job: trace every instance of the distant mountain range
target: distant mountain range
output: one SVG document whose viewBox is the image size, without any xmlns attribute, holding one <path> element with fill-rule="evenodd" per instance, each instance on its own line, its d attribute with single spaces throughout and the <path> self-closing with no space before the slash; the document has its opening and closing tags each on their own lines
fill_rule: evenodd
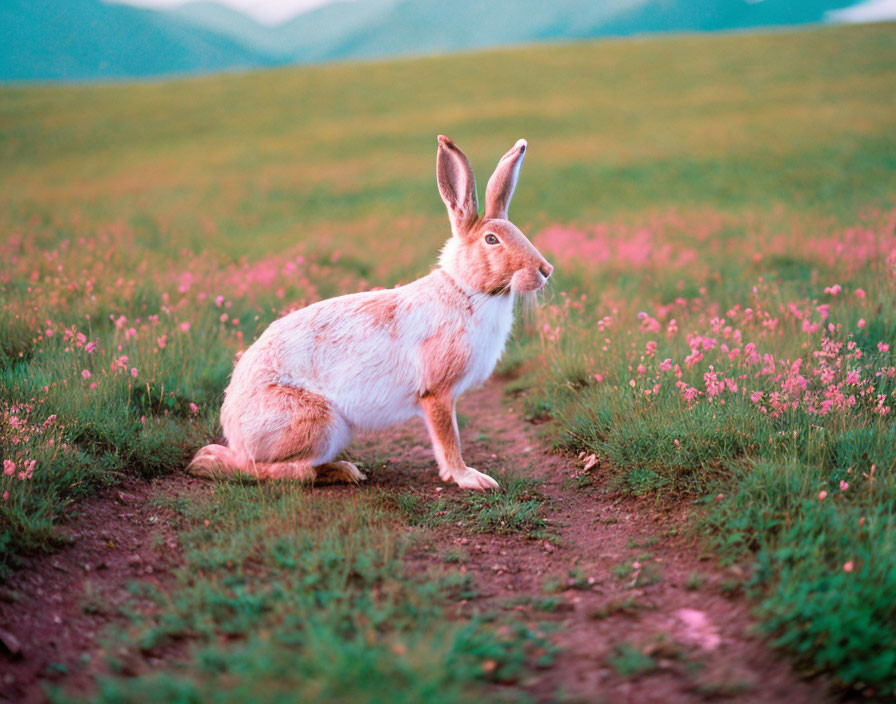
<svg viewBox="0 0 896 704">
<path fill-rule="evenodd" d="M 324 5 L 277 26 L 263 25 L 236 11 L 214 2 L 194 2 L 163 12 L 92 0 L 0 0 L 0 80 L 97 80 L 225 71 L 274 65 L 441 53 L 508 44 L 633 35 L 660 32 L 704 32 L 806 24 L 824 21 L 827 12 L 854 4 L 856 0 L 605 0 L 601 2 L 576 0 L 352 0 Z"/>
</svg>

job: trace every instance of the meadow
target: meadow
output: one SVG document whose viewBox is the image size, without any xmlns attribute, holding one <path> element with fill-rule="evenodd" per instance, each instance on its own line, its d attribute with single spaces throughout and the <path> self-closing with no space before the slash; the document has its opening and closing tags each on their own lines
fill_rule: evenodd
<svg viewBox="0 0 896 704">
<path fill-rule="evenodd" d="M 671 38 L 524 48 L 442 58 L 340 65 L 136 84 L 1 88 L 0 97 L 0 460 L 0 576 L 12 575 L 22 555 L 51 551 L 59 544 L 59 526 L 80 501 L 129 476 L 156 477 L 181 471 L 192 452 L 217 432 L 217 411 L 234 359 L 275 317 L 320 298 L 376 286 L 394 286 L 428 272 L 449 229 L 434 179 L 435 134 L 448 134 L 469 154 L 482 186 L 496 159 L 520 136 L 531 145 L 510 215 L 557 268 L 550 288 L 529 326 L 519 326 L 502 368 L 555 448 L 581 458 L 585 474 L 599 463 L 622 492 L 700 506 L 699 534 L 722 558 L 751 565 L 746 585 L 766 632 L 809 673 L 826 672 L 837 684 L 887 695 L 896 692 L 896 424 L 896 111 L 896 26 L 888 24 L 751 35 Z M 181 506 L 189 588 L 163 607 L 170 630 L 199 643 L 188 677 L 153 680 L 156 698 L 207 701 L 203 690 L 237 702 L 241 694 L 290 674 L 292 686 L 341 681 L 343 688 L 306 692 L 318 702 L 404 691 L 405 700 L 462 700 L 484 684 L 464 653 L 486 653 L 505 673 L 523 663 L 535 633 L 509 640 L 483 622 L 445 627 L 439 615 L 454 593 L 451 583 L 411 584 L 398 578 L 405 511 L 364 497 L 343 514 L 332 500 L 311 503 L 301 489 L 227 485 L 194 506 Z M 268 557 L 257 570 L 280 586 L 262 596 L 229 574 L 230 565 L 248 565 L 259 550 Z M 102 691 L 109 701 L 139 700 L 148 683 L 110 679 Z M 381 691 L 366 690 L 362 675 L 347 678 L 361 658 L 366 672 L 384 672 Z M 283 657 L 298 632 L 319 638 Z M 234 687 L 221 694 L 212 683 L 224 671 Z M 221 644 L 226 633 L 249 635 L 237 645 Z M 430 666 L 447 660 L 457 665 L 448 674 Z"/>
</svg>

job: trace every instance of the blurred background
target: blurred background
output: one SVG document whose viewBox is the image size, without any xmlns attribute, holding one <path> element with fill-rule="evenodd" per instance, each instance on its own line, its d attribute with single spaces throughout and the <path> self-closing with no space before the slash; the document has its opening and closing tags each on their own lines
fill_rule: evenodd
<svg viewBox="0 0 896 704">
<path fill-rule="evenodd" d="M 312 63 L 411 55 L 418 56 L 505 45 L 639 35 L 666 32 L 712 32 L 826 23 L 879 21 L 896 17 L 896 0 L 658 0 L 607 0 L 588 2 L 577 0 L 495 0 L 491 2 L 418 0 L 5 0 L 0 10 L 0 80 L 82 80 L 223 71 L 300 63 Z"/>
</svg>

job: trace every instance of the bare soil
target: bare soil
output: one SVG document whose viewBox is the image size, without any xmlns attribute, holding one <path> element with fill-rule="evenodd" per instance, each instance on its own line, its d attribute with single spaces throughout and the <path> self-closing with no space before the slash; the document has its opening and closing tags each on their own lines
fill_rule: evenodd
<svg viewBox="0 0 896 704">
<path fill-rule="evenodd" d="M 465 421 L 461 433 L 466 463 L 500 480 L 509 471 L 528 473 L 539 481 L 547 526 L 537 539 L 521 534 L 488 534 L 446 525 L 429 528 L 424 541 L 415 541 L 406 556 L 409 574 L 424 574 L 434 570 L 456 570 L 472 578 L 472 595 L 452 606 L 455 618 L 487 613 L 546 630 L 559 651 L 550 666 L 534 669 L 518 683 L 538 700 L 619 703 L 750 702 L 822 703 L 834 700 L 824 680 L 803 680 L 755 629 L 748 602 L 738 587 L 745 575 L 740 567 L 722 567 L 704 550 L 692 529 L 697 510 L 690 502 L 656 497 L 638 500 L 615 491 L 611 476 L 598 470 L 583 480 L 576 459 L 550 453 L 534 425 L 526 422 L 498 379 L 460 399 L 459 410 Z M 174 514 L 150 502 L 153 494 L 188 495 L 211 491 L 210 483 L 181 475 L 150 482 L 129 481 L 99 498 L 80 504 L 64 529 L 71 543 L 52 555 L 31 558 L 0 591 L 0 701 L 33 703 L 46 700 L 45 687 L 59 685 L 71 692 L 88 692 L 94 677 L 115 657 L 125 672 L 144 670 L 157 662 L 128 663 L 128 654 L 116 651 L 114 629 L 124 621 L 120 611 L 152 608 L 130 585 L 143 582 L 165 590 L 180 559 Z M 352 457 L 369 477 L 362 487 L 320 486 L 314 492 L 412 491 L 429 500 L 460 493 L 458 489 L 440 482 L 423 422 L 413 422 L 384 433 L 360 438 L 352 448 Z M 182 654 L 169 652 L 154 656 L 175 659 Z M 632 659 L 634 650 L 650 659 Z"/>
</svg>

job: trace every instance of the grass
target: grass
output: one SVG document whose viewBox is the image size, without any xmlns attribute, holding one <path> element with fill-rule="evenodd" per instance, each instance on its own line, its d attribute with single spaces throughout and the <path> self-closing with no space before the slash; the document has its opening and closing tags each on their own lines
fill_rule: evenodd
<svg viewBox="0 0 896 704">
<path fill-rule="evenodd" d="M 490 626 L 478 621 L 455 623 L 446 621 L 439 605 L 453 586 L 447 574 L 422 581 L 406 578 L 395 527 L 397 515 L 384 510 L 375 496 L 358 494 L 351 497 L 310 496 L 296 483 L 249 485 L 231 483 L 217 486 L 214 496 L 174 504 L 185 561 L 175 574 L 176 585 L 164 592 L 133 585 L 156 608 L 129 615 L 122 632 L 110 634 L 112 671 L 140 673 L 139 660 L 164 654 L 174 644 L 189 655 L 182 662 L 126 679 L 110 676 L 99 681 L 99 693 L 89 701 L 113 702 L 198 701 L 208 702 L 281 701 L 284 696 L 319 702 L 435 701 L 457 702 L 485 694 L 486 683 L 513 683 L 526 669 L 548 663 L 552 649 L 542 635 L 522 625 Z M 56 701 L 69 700 L 57 691 Z"/>
<path fill-rule="evenodd" d="M 447 132 L 468 152 L 483 184 L 498 156 L 521 135 L 532 145 L 511 213 L 558 270 L 531 334 L 520 328 L 506 365 L 526 374 L 513 385 L 559 449 L 595 452 L 623 491 L 707 498 L 703 528 L 723 557 L 755 561 L 752 584 L 766 629 L 810 669 L 828 671 L 845 684 L 893 695 L 894 488 L 893 357 L 896 340 L 893 111 L 894 24 L 750 35 L 671 38 L 524 48 L 433 59 L 294 69 L 140 84 L 0 88 L 0 364 L 0 557 L 0 577 L 15 567 L 19 555 L 53 548 L 67 506 L 130 473 L 148 477 L 180 470 L 190 453 L 217 433 L 217 410 L 235 354 L 285 311 L 341 292 L 406 282 L 427 271 L 449 229 L 433 178 L 434 135 Z M 184 589 L 132 638 L 150 648 L 168 638 L 186 638 L 197 647 L 184 672 L 105 685 L 105 698 L 237 698 L 246 682 L 270 699 L 286 688 L 323 702 L 359 688 L 363 673 L 386 673 L 373 685 L 420 698 L 433 691 L 460 698 L 482 673 L 458 653 L 479 648 L 478 630 L 431 635 L 440 596 L 397 585 L 398 552 L 388 521 L 460 522 L 474 530 L 540 533 L 539 497 L 523 484 L 518 491 L 444 503 L 437 511 L 397 496 L 399 510 L 358 504 L 340 518 L 333 507 L 264 487 L 224 487 L 217 498 L 250 523 L 237 527 L 205 505 L 208 519 L 231 527 L 215 536 L 184 514 L 202 578 L 183 575 Z M 509 643 L 486 637 L 480 649 L 502 674 L 505 662 L 522 662 Z M 249 545 L 261 549 L 270 584 L 255 582 L 245 556 Z M 258 531 L 273 515 L 289 519 L 279 546 Z M 316 533 L 321 510 L 356 537 Z M 369 646 L 359 614 L 369 607 L 379 645 Z M 458 658 L 458 674 L 429 666 Z M 395 630 L 377 631 L 376 619 L 389 617 Z M 311 590 L 298 587 L 302 575 L 320 582 Z M 396 660 L 390 648 L 399 642 L 409 655 Z"/>
<path fill-rule="evenodd" d="M 543 537 L 546 524 L 541 515 L 542 507 L 546 499 L 537 489 L 537 481 L 524 475 L 509 474 L 502 478 L 500 489 L 488 493 L 470 492 L 460 496 L 442 497 L 434 501 L 427 500 L 417 494 L 408 492 L 395 495 L 391 498 L 395 505 L 413 525 L 430 527 L 440 525 L 452 525 L 484 533 L 522 533 L 533 538 Z"/>
</svg>

